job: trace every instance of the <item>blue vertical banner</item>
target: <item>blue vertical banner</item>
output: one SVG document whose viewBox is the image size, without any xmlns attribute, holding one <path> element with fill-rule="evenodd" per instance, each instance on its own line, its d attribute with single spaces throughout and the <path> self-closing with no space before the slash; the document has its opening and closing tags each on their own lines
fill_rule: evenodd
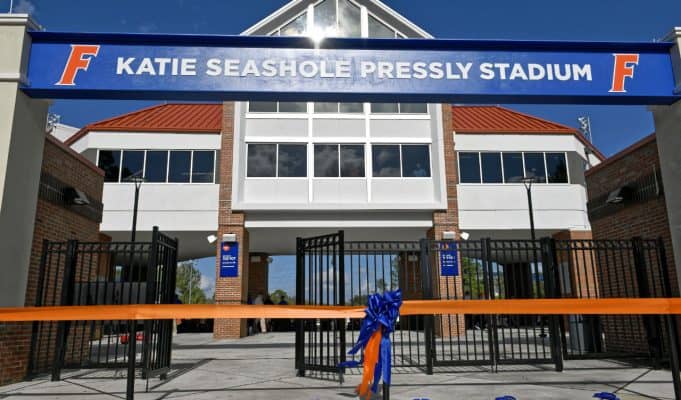
<svg viewBox="0 0 681 400">
<path fill-rule="evenodd" d="M 459 274 L 458 261 L 457 246 L 456 242 L 441 242 L 439 250 L 440 254 L 441 276 L 458 276 Z"/>
<path fill-rule="evenodd" d="M 220 263 L 220 277 L 238 277 L 238 242 L 221 242 Z"/>
</svg>

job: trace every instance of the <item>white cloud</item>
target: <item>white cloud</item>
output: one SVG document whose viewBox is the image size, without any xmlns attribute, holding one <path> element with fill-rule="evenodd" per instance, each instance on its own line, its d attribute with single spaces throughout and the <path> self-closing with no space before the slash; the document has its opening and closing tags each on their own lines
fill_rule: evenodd
<svg viewBox="0 0 681 400">
<path fill-rule="evenodd" d="M 201 274 L 201 278 L 199 286 L 205 292 L 208 297 L 212 296 L 215 289 L 215 279 Z"/>
<path fill-rule="evenodd" d="M 19 13 L 34 14 L 36 9 L 35 5 L 30 2 L 32 1 L 26 0 L 20 0 L 14 5 L 13 10 L 14 13 Z"/>
</svg>

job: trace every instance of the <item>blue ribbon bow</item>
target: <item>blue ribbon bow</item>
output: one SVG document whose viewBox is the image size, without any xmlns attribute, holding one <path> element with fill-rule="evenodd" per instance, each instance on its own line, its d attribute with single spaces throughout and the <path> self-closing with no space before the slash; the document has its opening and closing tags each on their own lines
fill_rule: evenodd
<svg viewBox="0 0 681 400">
<path fill-rule="evenodd" d="M 362 323 L 361 329 L 356 343 L 348 353 L 350 355 L 355 355 L 360 349 L 365 349 L 369 340 L 378 329 L 382 329 L 382 331 L 378 361 L 375 368 L 373 382 L 371 390 L 376 393 L 378 388 L 378 384 L 382 375 L 384 383 L 390 384 L 391 380 L 391 349 L 390 334 L 394 331 L 394 326 L 399 316 L 399 310 L 402 303 L 402 294 L 400 289 L 393 291 L 386 291 L 382 294 L 373 294 L 369 296 L 367 308 L 365 310 L 366 315 Z M 358 367 L 363 364 L 364 356 L 358 361 L 348 361 L 339 364 L 339 368 L 350 367 Z"/>
</svg>

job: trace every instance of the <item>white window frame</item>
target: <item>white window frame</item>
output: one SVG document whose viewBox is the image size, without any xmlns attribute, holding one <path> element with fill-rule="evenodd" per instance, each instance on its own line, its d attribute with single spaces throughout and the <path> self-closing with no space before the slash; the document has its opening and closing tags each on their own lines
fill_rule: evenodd
<svg viewBox="0 0 681 400">
<path fill-rule="evenodd" d="M 400 176 L 394 177 L 381 177 L 373 175 L 373 164 L 371 171 L 371 179 L 396 179 L 415 180 L 432 179 L 433 177 L 432 143 L 410 143 L 378 142 L 371 142 L 371 156 L 373 161 L 373 146 L 378 145 L 378 146 L 387 145 L 398 146 L 399 158 Z M 403 155 L 403 146 L 427 146 L 428 154 L 429 176 L 421 177 L 408 177 L 404 176 Z"/>
<path fill-rule="evenodd" d="M 504 159 L 505 159 L 504 155 L 508 153 L 519 153 L 521 156 L 523 172 L 523 176 L 527 176 L 527 170 L 525 160 L 525 153 L 541 153 L 544 159 L 545 181 L 543 182 L 533 182 L 535 183 L 545 185 L 571 185 L 570 172 L 567 151 L 502 151 L 482 150 L 478 151 L 474 150 L 457 150 L 458 184 L 463 185 L 522 185 L 522 182 L 507 182 L 505 174 Z M 501 163 L 502 183 L 485 183 L 484 181 L 482 169 L 482 153 L 500 153 Z M 478 157 L 480 182 L 476 183 L 469 182 L 465 183 L 461 182 L 461 167 L 459 153 L 477 153 Z M 566 167 L 567 179 L 566 183 L 549 183 L 547 156 L 548 153 L 557 154 L 559 153 L 563 155 Z"/>
<path fill-rule="evenodd" d="M 246 180 L 263 180 L 280 179 L 287 180 L 292 179 L 297 180 L 308 179 L 309 170 L 308 169 L 309 160 L 307 158 L 307 149 L 306 152 L 306 175 L 299 177 L 280 177 L 279 174 L 278 162 L 279 158 L 279 144 L 307 146 L 307 142 L 301 141 L 284 142 L 256 141 L 252 142 L 246 142 L 245 165 L 245 171 L 244 175 Z M 267 145 L 275 145 L 275 175 L 267 177 L 252 177 L 248 176 L 248 148 L 251 144 L 260 145 L 260 144 Z"/>
</svg>

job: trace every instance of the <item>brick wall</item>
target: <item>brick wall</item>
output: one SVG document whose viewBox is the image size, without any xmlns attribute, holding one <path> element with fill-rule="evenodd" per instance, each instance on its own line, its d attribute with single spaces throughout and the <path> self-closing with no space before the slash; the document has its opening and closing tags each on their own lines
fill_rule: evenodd
<svg viewBox="0 0 681 400">
<path fill-rule="evenodd" d="M 218 238 L 227 233 L 235 234 L 240 245 L 238 261 L 239 276 L 232 278 L 219 278 L 219 269 L 220 248 L 216 245 L 216 277 L 215 298 L 216 304 L 245 304 L 247 299 L 248 277 L 249 273 L 248 266 L 248 233 L 244 227 L 245 215 L 240 212 L 233 212 L 231 207 L 234 134 L 234 102 L 224 102 L 223 107 L 223 116 L 221 136 L 221 147 L 219 164 L 220 184 L 219 197 Z M 238 338 L 246 335 L 246 320 L 234 319 L 215 319 L 213 334 L 215 338 Z"/>
<path fill-rule="evenodd" d="M 37 201 L 36 216 L 25 303 L 29 307 L 35 304 L 39 275 L 39 267 L 43 240 L 64 241 L 71 239 L 86 241 L 97 241 L 99 237 L 99 222 L 73 211 L 62 205 L 47 200 L 41 197 Z M 77 153 L 73 151 L 51 136 L 47 136 L 43 153 L 42 172 L 50 175 L 86 193 L 89 198 L 100 202 L 102 198 L 103 172 Z M 31 333 L 31 323 L 0 324 L 0 385 L 23 379 L 26 376 L 30 349 Z"/>
<path fill-rule="evenodd" d="M 248 280 L 248 287 L 247 291 L 249 298 L 254 299 L 259 294 L 265 296 L 269 294 L 268 283 L 268 276 L 269 266 L 268 259 L 269 255 L 264 253 L 250 253 L 248 264 L 249 275 Z M 255 261 L 253 260 L 259 259 L 259 261 Z"/>
<path fill-rule="evenodd" d="M 669 281 L 673 296 L 679 295 L 676 273 L 671 244 L 671 237 L 665 199 L 663 194 L 648 196 L 640 200 L 626 201 L 620 204 L 604 204 L 603 198 L 618 188 L 638 181 L 655 173 L 659 174 L 659 160 L 655 136 L 651 135 L 612 157 L 586 173 L 590 219 L 594 239 L 620 239 L 627 240 L 638 236 L 648 239 L 663 238 L 667 259 L 666 269 L 669 275 Z M 603 259 L 608 255 L 601 254 L 597 259 L 599 266 L 599 289 L 603 297 L 624 297 L 638 294 L 633 261 L 630 256 L 623 259 Z M 605 316 L 603 321 L 608 351 L 618 351 L 647 353 L 648 347 L 641 318 L 637 316 L 623 317 Z M 657 268 L 648 266 L 647 270 L 656 274 L 654 281 L 659 283 Z M 661 293 L 661 287 L 653 287 L 654 292 Z"/>
</svg>

